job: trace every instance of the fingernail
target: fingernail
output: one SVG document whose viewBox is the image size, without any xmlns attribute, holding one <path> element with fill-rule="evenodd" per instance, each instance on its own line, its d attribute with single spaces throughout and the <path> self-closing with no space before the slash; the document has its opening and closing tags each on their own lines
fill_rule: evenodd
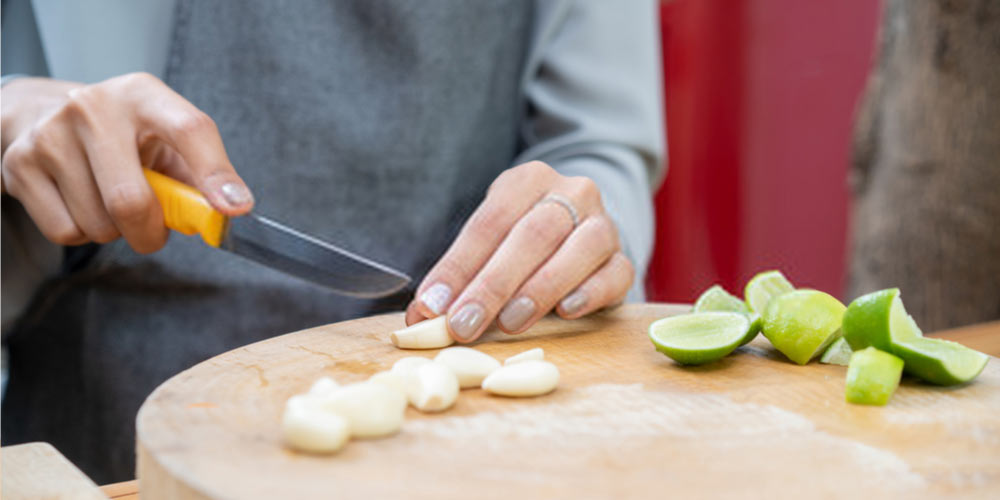
<svg viewBox="0 0 1000 500">
<path fill-rule="evenodd" d="M 464 340 L 469 340 L 476 333 L 483 322 L 485 315 L 483 307 L 475 303 L 470 303 L 463 307 L 450 319 L 449 324 L 453 332 Z"/>
<path fill-rule="evenodd" d="M 250 204 L 253 200 L 252 194 L 250 192 L 245 186 L 234 182 L 230 182 L 221 186 L 220 190 L 227 203 L 234 207 L 241 207 Z"/>
<path fill-rule="evenodd" d="M 502 326 L 508 330 L 513 331 L 519 330 L 530 317 L 533 316 L 536 310 L 536 305 L 534 301 L 528 297 L 522 296 L 510 302 L 504 307 L 499 316 L 499 320 Z"/>
<path fill-rule="evenodd" d="M 583 309 L 587 302 L 587 297 L 586 293 L 580 290 L 577 290 L 562 300 L 560 306 L 566 315 L 573 315 Z"/>
<path fill-rule="evenodd" d="M 435 314 L 439 315 L 443 313 L 448 305 L 452 294 L 450 286 L 438 282 L 426 290 L 420 296 L 420 301 Z"/>
</svg>

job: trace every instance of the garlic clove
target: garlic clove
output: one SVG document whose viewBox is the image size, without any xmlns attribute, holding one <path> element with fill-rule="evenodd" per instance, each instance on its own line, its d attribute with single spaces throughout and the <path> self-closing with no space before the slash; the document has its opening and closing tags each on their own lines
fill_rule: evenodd
<svg viewBox="0 0 1000 500">
<path fill-rule="evenodd" d="M 396 347 L 404 349 L 432 349 L 446 347 L 454 343 L 454 339 L 448 333 L 446 321 L 446 316 L 442 315 L 435 318 L 422 321 L 406 328 L 394 331 L 390 336 L 391 341 Z"/>
<path fill-rule="evenodd" d="M 350 425 L 348 420 L 340 415 L 329 411 L 323 408 L 318 396 L 298 395 L 289 399 L 286 404 L 281 427 L 283 438 L 286 444 L 295 450 L 312 453 L 332 453 L 337 451 L 345 445 L 350 435 Z"/>
<path fill-rule="evenodd" d="M 342 416 L 349 421 L 351 436 L 364 438 L 385 436 L 396 432 L 402 425 L 407 401 L 404 395 L 383 383 L 363 382 L 344 386 L 335 392 L 320 397 L 323 408 Z"/>
<path fill-rule="evenodd" d="M 391 370 L 384 370 L 373 375 L 368 379 L 370 382 L 383 384 L 406 397 L 407 389 L 406 379 L 398 373 L 394 372 Z"/>
<path fill-rule="evenodd" d="M 534 348 L 522 352 L 508 358 L 504 361 L 504 365 L 507 365 L 524 361 L 533 360 L 544 360 L 544 350 L 541 348 Z"/>
<path fill-rule="evenodd" d="M 483 381 L 482 388 L 492 394 L 515 397 L 527 397 L 545 394 L 555 389 L 559 380 L 559 372 L 556 366 L 550 362 L 539 360 L 528 360 L 503 366 L 492 373 Z"/>
<path fill-rule="evenodd" d="M 308 394 L 317 395 L 329 394 L 340 388 L 340 385 L 332 378 L 325 376 L 316 380 L 308 391 Z"/>
<path fill-rule="evenodd" d="M 479 387 L 485 377 L 501 366 L 499 361 L 485 353 L 466 347 L 449 347 L 439 352 L 433 361 L 449 367 L 456 376 L 461 388 Z"/>
<path fill-rule="evenodd" d="M 433 362 L 419 365 L 408 382 L 408 394 L 410 403 L 419 410 L 426 412 L 438 412 L 446 410 L 453 406 L 458 397 L 459 387 L 458 379 L 449 367 L 439 363 Z"/>
</svg>

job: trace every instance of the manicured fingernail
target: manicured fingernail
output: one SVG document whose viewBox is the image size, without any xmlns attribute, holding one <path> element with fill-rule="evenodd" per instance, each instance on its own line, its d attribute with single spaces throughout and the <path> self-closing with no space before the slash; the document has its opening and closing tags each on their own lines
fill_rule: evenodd
<svg viewBox="0 0 1000 500">
<path fill-rule="evenodd" d="M 475 303 L 471 303 L 464 306 L 449 320 L 449 324 L 453 332 L 464 340 L 470 340 L 476 333 L 483 322 L 485 315 L 483 307 Z"/>
<path fill-rule="evenodd" d="M 233 182 L 229 182 L 221 186 L 220 190 L 227 203 L 234 207 L 241 207 L 250 204 L 253 200 L 252 194 L 250 192 L 244 185 Z"/>
<path fill-rule="evenodd" d="M 438 283 L 425 290 L 420 296 L 420 301 L 435 314 L 439 315 L 443 313 L 449 304 L 452 292 L 450 287 L 442 283 Z"/>
<path fill-rule="evenodd" d="M 588 299 L 586 293 L 581 290 L 577 290 L 562 300 L 560 306 L 566 315 L 574 315 L 585 307 Z"/>
<path fill-rule="evenodd" d="M 504 307 L 499 316 L 499 321 L 504 328 L 511 331 L 518 331 L 530 317 L 533 316 L 536 310 L 536 305 L 534 301 L 528 297 L 522 296 L 510 302 Z"/>
</svg>

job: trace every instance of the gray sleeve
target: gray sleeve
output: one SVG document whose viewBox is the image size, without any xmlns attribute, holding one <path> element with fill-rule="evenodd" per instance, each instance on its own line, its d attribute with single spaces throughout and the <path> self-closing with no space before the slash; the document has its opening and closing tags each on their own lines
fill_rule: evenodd
<svg viewBox="0 0 1000 500">
<path fill-rule="evenodd" d="M 660 46 L 656 0 L 632 0 L 621 2 L 601 0 L 540 1 L 536 3 L 538 16 L 524 84 L 529 111 L 522 134 L 528 148 L 516 159 L 517 163 L 535 160 L 544 161 L 564 175 L 589 176 L 599 185 L 607 211 L 618 226 L 624 251 L 635 265 L 637 276 L 628 296 L 630 302 L 644 299 L 643 283 L 653 244 L 654 228 L 652 190 L 664 176 L 664 127 L 662 118 Z"/>
</svg>

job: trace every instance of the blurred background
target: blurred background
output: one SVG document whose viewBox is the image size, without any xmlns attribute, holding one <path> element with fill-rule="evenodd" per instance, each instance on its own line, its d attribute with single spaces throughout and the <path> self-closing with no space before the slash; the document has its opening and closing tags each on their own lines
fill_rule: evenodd
<svg viewBox="0 0 1000 500">
<path fill-rule="evenodd" d="M 843 0 L 835 2 L 805 2 L 798 0 L 757 0 L 750 2 L 718 0 L 676 0 L 661 4 L 665 97 L 669 155 L 668 176 L 656 195 L 657 241 L 646 284 L 649 301 L 691 302 L 708 286 L 718 283 L 739 296 L 746 281 L 761 269 L 780 268 L 795 285 L 820 289 L 844 299 L 847 281 L 849 192 L 848 177 L 854 116 L 873 61 L 881 4 L 868 0 Z"/>
</svg>

